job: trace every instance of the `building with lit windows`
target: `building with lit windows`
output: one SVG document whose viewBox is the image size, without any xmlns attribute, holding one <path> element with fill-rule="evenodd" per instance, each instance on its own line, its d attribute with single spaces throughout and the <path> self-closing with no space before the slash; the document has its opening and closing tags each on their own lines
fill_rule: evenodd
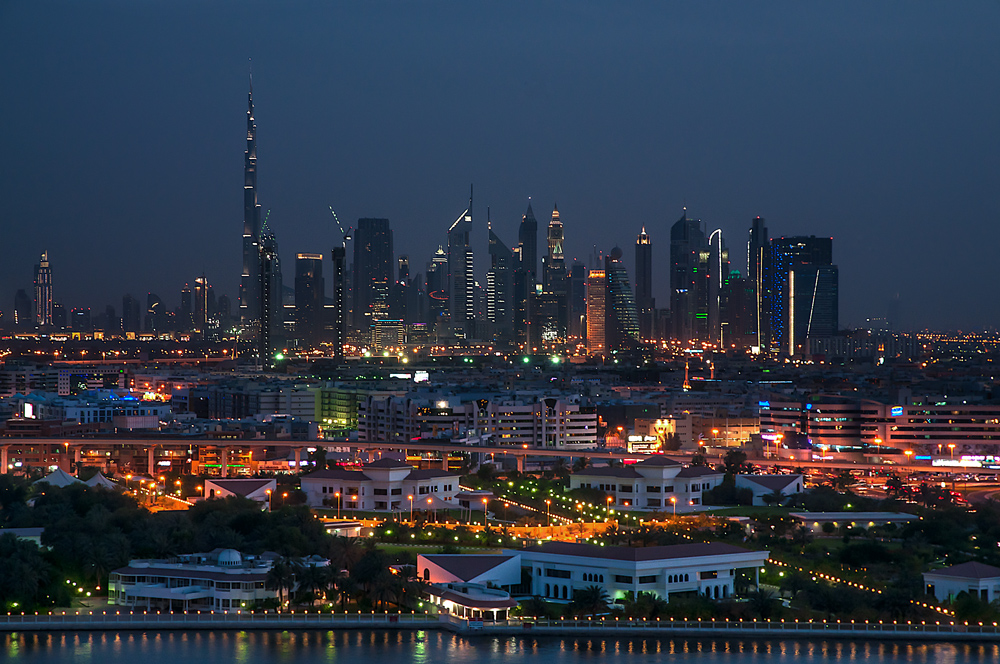
<svg viewBox="0 0 1000 664">
<path fill-rule="evenodd" d="M 678 462 L 662 456 L 654 456 L 643 461 L 623 467 L 592 467 L 570 474 L 570 489 L 596 489 L 609 494 L 610 504 L 618 508 L 635 509 L 688 511 L 691 507 L 703 505 L 703 493 L 721 484 L 724 474 L 707 466 L 684 466 Z"/>
<path fill-rule="evenodd" d="M 354 469 L 337 467 L 313 472 L 301 478 L 301 490 L 306 494 L 307 504 L 311 507 L 338 507 L 342 510 L 387 511 L 405 511 L 411 508 L 418 510 L 459 509 L 459 505 L 455 498 L 459 490 L 460 473 L 446 470 L 418 469 L 399 461 L 385 458 Z"/>
</svg>

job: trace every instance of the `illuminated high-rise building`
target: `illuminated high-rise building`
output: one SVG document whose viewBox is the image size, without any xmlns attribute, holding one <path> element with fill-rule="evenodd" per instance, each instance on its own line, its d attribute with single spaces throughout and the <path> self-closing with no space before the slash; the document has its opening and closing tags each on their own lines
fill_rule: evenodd
<svg viewBox="0 0 1000 664">
<path fill-rule="evenodd" d="M 243 265 L 240 285 L 239 300 L 240 322 L 251 334 L 255 334 L 260 324 L 261 310 L 260 276 L 261 238 L 261 207 L 258 203 L 257 184 L 256 128 L 252 95 L 252 76 L 251 74 L 247 116 L 247 144 L 245 154 L 244 183 L 244 215 L 242 245 Z"/>
<path fill-rule="evenodd" d="M 14 325 L 19 328 L 29 328 L 35 324 L 35 319 L 32 315 L 32 300 L 24 289 L 18 289 L 15 294 L 14 301 Z"/>
<path fill-rule="evenodd" d="M 346 247 L 342 244 L 332 249 L 333 313 L 331 323 L 331 331 L 330 340 L 333 346 L 334 360 L 339 363 L 344 360 L 344 344 L 346 340 L 346 318 L 345 291 L 347 287 L 346 280 Z"/>
<path fill-rule="evenodd" d="M 566 292 L 566 270 L 563 245 L 564 245 L 564 229 L 557 206 L 554 206 L 551 219 L 547 231 L 547 238 L 548 252 L 543 261 L 543 291 L 557 294 Z"/>
<path fill-rule="evenodd" d="M 513 326 L 514 257 L 512 252 L 495 233 L 488 214 L 487 222 L 488 230 L 488 247 L 490 259 L 490 268 L 486 276 L 487 291 L 486 296 L 486 316 L 493 328 L 493 336 L 498 341 L 511 341 Z"/>
<path fill-rule="evenodd" d="M 40 327 L 50 327 L 53 323 L 53 306 L 52 273 L 47 251 L 41 254 L 40 263 L 35 265 L 34 278 L 34 294 L 35 324 Z"/>
<path fill-rule="evenodd" d="M 448 230 L 448 288 L 450 323 L 453 334 L 459 338 L 471 338 L 474 333 L 474 326 L 476 305 L 475 298 L 475 283 L 472 248 L 470 238 L 472 226 L 472 210 L 473 198 L 470 190 L 469 207 L 452 224 Z"/>
<path fill-rule="evenodd" d="M 650 238 L 644 226 L 637 237 L 635 249 L 635 297 L 638 314 L 640 340 L 647 341 L 653 340 L 657 336 L 655 332 L 655 300 L 652 293 L 652 247 Z"/>
<path fill-rule="evenodd" d="M 771 238 L 771 287 L 773 294 L 771 312 L 773 342 L 780 350 L 789 354 L 803 353 L 805 339 L 812 337 L 828 337 L 836 334 L 839 323 L 839 273 L 832 261 L 832 237 L 799 236 L 793 237 Z"/>
<path fill-rule="evenodd" d="M 394 259 L 393 235 L 388 218 L 360 218 L 353 236 L 354 240 L 353 254 L 354 298 L 353 327 L 358 330 L 369 332 L 373 316 L 384 316 L 388 311 L 390 285 L 394 281 L 393 276 Z"/>
<path fill-rule="evenodd" d="M 194 295 L 194 329 L 203 332 L 206 330 L 208 320 L 210 316 L 209 297 L 210 286 L 205 275 L 203 275 L 195 279 Z"/>
<path fill-rule="evenodd" d="M 587 290 L 586 294 L 587 302 L 587 350 L 589 355 L 595 356 L 599 355 L 603 356 L 607 353 L 606 338 L 607 292 L 607 276 L 604 270 L 591 269 L 587 278 Z"/>
<path fill-rule="evenodd" d="M 708 338 L 708 299 L 709 276 L 708 272 L 709 246 L 700 221 L 687 218 L 686 207 L 681 218 L 672 226 L 670 235 L 671 291 L 670 307 L 674 338 L 684 342 Z"/>
<path fill-rule="evenodd" d="M 748 305 L 747 314 L 744 318 L 746 324 L 742 332 L 744 337 L 750 339 L 750 347 L 756 352 L 767 352 L 771 346 L 771 318 L 770 314 L 772 298 L 770 279 L 771 251 L 767 227 L 763 218 L 759 216 L 752 220 L 749 232 L 746 277 L 748 289 Z"/>
<path fill-rule="evenodd" d="M 702 340 L 721 345 L 724 341 L 723 329 L 728 327 L 728 321 L 725 316 L 725 300 L 730 272 L 728 250 L 723 239 L 721 229 L 717 229 L 709 235 L 709 251 L 707 267 L 708 281 L 708 321 L 707 334 Z"/>
<path fill-rule="evenodd" d="M 615 247 L 605 258 L 605 270 L 607 277 L 605 345 L 608 352 L 628 351 L 635 348 L 639 339 L 638 315 L 634 296 L 622 257 L 623 253 L 619 247 Z"/>
</svg>

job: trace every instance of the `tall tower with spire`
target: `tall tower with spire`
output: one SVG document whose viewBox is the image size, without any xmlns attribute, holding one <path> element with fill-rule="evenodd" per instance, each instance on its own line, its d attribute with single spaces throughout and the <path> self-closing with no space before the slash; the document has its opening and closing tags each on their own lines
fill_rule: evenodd
<svg viewBox="0 0 1000 664">
<path fill-rule="evenodd" d="M 563 247 L 564 239 L 564 229 L 557 206 L 555 204 L 547 231 L 548 253 L 544 260 L 543 284 L 545 292 L 556 293 L 566 293 L 566 271 Z"/>
<path fill-rule="evenodd" d="M 640 339 L 644 341 L 655 340 L 655 302 L 652 292 L 652 247 L 650 237 L 643 226 L 641 232 L 637 237 L 635 249 L 635 296 L 639 319 L 639 331 Z"/>
<path fill-rule="evenodd" d="M 239 298 L 240 321 L 245 328 L 255 329 L 259 327 L 261 316 L 261 288 L 260 284 L 261 248 L 261 207 L 258 203 L 257 184 L 256 128 L 252 95 L 252 73 L 251 71 L 247 116 L 247 145 L 245 153 L 244 186 L 244 221 L 242 243 L 243 262 Z"/>
<path fill-rule="evenodd" d="M 529 198 L 528 207 L 522 218 L 518 233 L 519 249 L 521 269 L 528 273 L 534 282 L 537 277 L 537 263 L 538 259 L 537 248 L 537 238 L 538 224 L 533 212 Z"/>
</svg>

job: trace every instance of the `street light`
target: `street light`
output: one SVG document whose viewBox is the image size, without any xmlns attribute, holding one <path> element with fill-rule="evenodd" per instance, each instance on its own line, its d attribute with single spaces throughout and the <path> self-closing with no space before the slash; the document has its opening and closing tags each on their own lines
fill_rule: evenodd
<svg viewBox="0 0 1000 664">
<path fill-rule="evenodd" d="M 673 517 L 676 518 L 676 504 L 677 500 L 676 497 L 671 496 L 670 500 L 673 508 Z"/>
<path fill-rule="evenodd" d="M 548 500 L 545 500 L 546 507 L 547 521 L 547 527 L 551 526 L 550 510 L 551 500 L 546 499 Z"/>
<path fill-rule="evenodd" d="M 484 497 L 482 500 L 484 507 L 484 531 L 488 526 L 488 515 L 487 510 L 488 502 L 488 498 Z"/>
<path fill-rule="evenodd" d="M 949 443 L 948 445 L 950 452 L 951 458 L 954 459 L 954 450 L 956 446 L 954 443 Z"/>
<path fill-rule="evenodd" d="M 905 450 L 904 453 L 906 457 L 907 461 L 908 465 L 914 452 L 912 450 Z"/>
<path fill-rule="evenodd" d="M 267 489 L 266 491 L 268 507 L 268 511 L 271 511 L 273 509 L 272 502 L 272 491 L 271 489 Z"/>
<path fill-rule="evenodd" d="M 408 495 L 407 497 L 410 503 L 410 520 L 409 518 L 411 525 L 413 522 L 413 504 L 414 496 L 412 495 Z"/>
<path fill-rule="evenodd" d="M 341 492 L 335 492 L 335 496 L 337 504 L 337 515 L 338 521 L 341 517 Z"/>
<path fill-rule="evenodd" d="M 609 496 L 608 496 L 606 500 L 608 504 L 607 509 L 606 521 L 610 521 L 611 509 L 611 504 L 613 500 L 613 497 Z"/>
</svg>

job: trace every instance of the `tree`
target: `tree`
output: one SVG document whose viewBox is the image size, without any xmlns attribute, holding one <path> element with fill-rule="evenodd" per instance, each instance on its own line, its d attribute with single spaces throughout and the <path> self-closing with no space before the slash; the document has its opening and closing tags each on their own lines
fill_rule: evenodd
<svg viewBox="0 0 1000 664">
<path fill-rule="evenodd" d="M 857 479 L 852 474 L 849 470 L 844 469 L 839 472 L 837 476 L 833 480 L 833 486 L 839 491 L 847 491 L 852 486 L 857 483 Z"/>
<path fill-rule="evenodd" d="M 723 459 L 725 473 L 730 475 L 745 474 L 751 472 L 751 467 L 747 462 L 747 454 L 740 449 L 734 447 L 726 453 Z"/>
<path fill-rule="evenodd" d="M 571 605 L 577 613 L 585 615 L 594 615 L 607 613 L 609 609 L 610 598 L 602 586 L 595 585 L 589 586 L 575 590 Z"/>
<path fill-rule="evenodd" d="M 589 467 L 591 463 L 589 457 L 581 457 L 577 458 L 573 465 L 573 472 L 579 472 Z"/>
<path fill-rule="evenodd" d="M 699 453 L 692 456 L 691 463 L 691 467 L 703 467 L 708 465 L 705 455 Z"/>
<path fill-rule="evenodd" d="M 778 603 L 777 599 L 772 591 L 759 588 L 751 592 L 747 597 L 749 605 L 754 612 L 763 619 L 768 619 L 776 613 L 778 607 Z"/>
<path fill-rule="evenodd" d="M 779 489 L 775 489 L 775 490 L 762 496 L 762 500 L 768 505 L 776 505 L 780 506 L 787 500 L 787 496 Z"/>
<path fill-rule="evenodd" d="M 286 558 L 279 558 L 273 563 L 266 576 L 266 584 L 269 589 L 278 591 L 278 595 L 279 603 L 284 604 L 284 592 L 293 588 L 295 580 L 295 571 L 291 563 Z"/>
</svg>

